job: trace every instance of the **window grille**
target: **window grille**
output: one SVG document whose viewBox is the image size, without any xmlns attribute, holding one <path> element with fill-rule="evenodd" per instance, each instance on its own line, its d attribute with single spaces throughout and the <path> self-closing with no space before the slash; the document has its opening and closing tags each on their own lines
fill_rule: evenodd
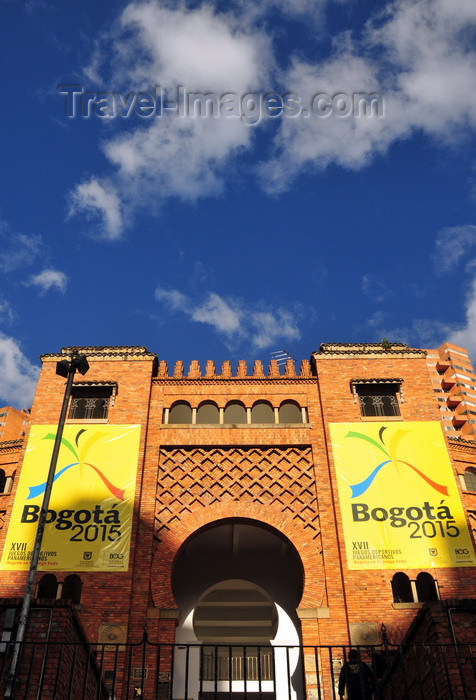
<svg viewBox="0 0 476 700">
<path fill-rule="evenodd" d="M 470 467 L 465 470 L 464 478 L 465 490 L 475 493 L 476 491 L 476 469 L 474 468 Z"/>
<path fill-rule="evenodd" d="M 358 400 L 360 407 L 361 415 L 365 417 L 387 417 L 400 416 L 400 408 L 397 393 L 402 404 L 403 398 L 401 388 L 401 380 L 370 379 L 366 380 L 351 380 L 351 386 L 354 396 L 354 400 Z"/>
<path fill-rule="evenodd" d="M 365 396 L 359 395 L 359 400 L 362 416 L 396 416 L 400 415 L 400 412 L 396 397 L 395 395 L 381 394 L 374 394 Z"/>
<path fill-rule="evenodd" d="M 77 386 L 72 388 L 72 397 L 70 405 L 69 416 L 70 419 L 94 420 L 102 420 L 108 417 L 109 408 L 112 404 L 113 391 L 114 387 L 110 386 Z"/>
</svg>

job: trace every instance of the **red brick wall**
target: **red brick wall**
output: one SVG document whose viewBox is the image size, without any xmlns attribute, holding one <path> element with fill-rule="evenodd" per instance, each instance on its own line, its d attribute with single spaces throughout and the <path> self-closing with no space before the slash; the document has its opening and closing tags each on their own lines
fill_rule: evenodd
<svg viewBox="0 0 476 700">
<path fill-rule="evenodd" d="M 155 356 L 132 348 L 85 349 L 91 368 L 89 374 L 77 380 L 117 382 L 118 394 L 109 412 L 110 424 L 140 424 L 141 433 L 130 570 L 124 573 L 80 573 L 84 585 L 79 615 L 90 639 L 96 642 L 101 624 L 127 625 L 129 641 L 140 641 L 146 623 L 152 641 L 173 641 L 174 618 L 163 619 L 163 611 L 177 608 L 170 583 L 174 560 L 187 538 L 203 526 L 227 518 L 249 518 L 279 530 L 296 548 L 304 565 L 304 593 L 300 604 L 304 644 L 349 644 L 349 624 L 362 622 L 385 623 L 392 642 L 402 638 L 417 610 L 394 608 L 390 582 L 394 571 L 351 571 L 347 570 L 328 422 L 360 422 L 360 411 L 350 389 L 351 378 L 399 377 L 403 379 L 402 418 L 413 422 L 440 419 L 423 352 L 411 352 L 318 354 L 316 362 L 318 377 L 312 376 L 307 361 L 296 374 L 291 362 L 282 376 L 274 362 L 266 373 L 259 362 L 250 373 L 242 362 L 234 375 L 228 362 L 219 371 L 209 362 L 203 374 L 195 362 L 186 373 L 179 362 L 170 376 L 164 362 L 159 367 L 158 378 L 154 378 Z M 219 407 L 236 398 L 249 407 L 260 398 L 278 408 L 283 400 L 293 400 L 308 409 L 308 425 L 188 426 L 172 427 L 162 424 L 163 411 L 177 400 L 187 400 L 194 408 L 204 399 L 215 401 Z M 32 424 L 54 424 L 58 421 L 65 380 L 55 375 L 55 364 L 65 355 L 45 355 L 32 412 Z M 431 572 L 438 582 L 442 597 L 476 596 L 476 580 L 470 569 L 438 569 Z M 164 485 L 163 477 L 171 472 L 170 455 L 188 459 L 194 450 L 193 465 L 203 472 L 189 483 L 178 477 Z M 21 596 L 27 573 L 2 572 L 0 591 L 4 596 Z M 231 456 L 233 465 L 214 476 L 205 472 L 209 448 L 216 448 L 219 458 Z M 245 489 L 244 450 L 249 450 L 251 479 Z M 181 498 L 170 498 L 170 483 L 180 486 Z M 302 470 L 292 486 L 287 481 L 287 471 Z M 220 478 L 231 478 L 230 489 L 220 491 Z M 464 494 L 467 507 L 475 507 L 472 495 Z M 474 450 L 470 444 L 464 457 L 474 459 Z M 405 571 L 413 579 L 419 571 Z M 276 489 L 281 479 L 283 486 L 279 495 Z M 459 456 L 454 469 L 461 471 Z M 67 572 L 57 577 L 62 581 Z"/>
<path fill-rule="evenodd" d="M 132 538 L 130 567 L 128 572 L 80 572 L 83 583 L 81 619 L 91 641 L 97 641 L 100 624 L 114 621 L 115 624 L 129 625 L 129 618 L 136 619 L 131 613 L 131 603 L 132 587 L 135 580 L 135 571 L 141 572 L 148 571 L 150 557 L 151 533 L 147 539 L 147 530 L 139 521 L 142 493 L 143 465 L 149 415 L 149 400 L 152 374 L 155 363 L 155 355 L 133 349 L 110 348 L 105 351 L 85 348 L 91 370 L 83 377 L 77 373 L 75 381 L 92 381 L 117 382 L 118 392 L 114 404 L 109 410 L 109 424 L 140 424 L 141 431 Z M 32 409 L 32 425 L 55 424 L 59 418 L 66 380 L 56 374 L 56 362 L 71 355 L 67 351 L 62 355 L 47 355 L 42 358 L 43 364 Z M 2 571 L 1 594 L 10 597 L 23 595 L 27 572 Z M 61 583 L 69 572 L 58 572 L 57 578 Z M 0 534 L 2 546 L 6 531 L 6 526 Z M 12 494 L 13 499 L 16 491 L 17 479 Z M 37 575 L 38 581 L 44 572 L 39 571 Z M 9 512 L 5 519 L 8 526 Z M 140 539 L 140 546 L 135 545 Z"/>
<path fill-rule="evenodd" d="M 347 354 L 331 357 L 315 356 L 324 416 L 326 441 L 330 444 L 328 422 L 358 422 L 362 420 L 358 401 L 354 402 L 350 386 L 351 379 L 361 378 L 401 378 L 404 401 L 400 408 L 403 421 L 426 421 L 439 420 L 439 410 L 433 394 L 424 353 L 391 352 L 384 355 Z M 353 571 L 347 569 L 336 482 L 331 448 L 329 450 L 329 475 L 331 487 L 335 496 L 335 509 L 337 525 L 338 549 L 340 553 L 345 589 L 345 606 L 349 623 L 369 622 L 386 625 L 392 643 L 401 640 L 416 612 L 414 607 L 394 609 L 391 587 L 394 570 L 370 571 Z M 476 596 L 476 578 L 472 569 L 439 569 L 431 569 L 431 574 L 437 581 L 441 597 L 457 597 L 463 590 L 468 597 Z M 328 552 L 330 557 L 336 546 L 336 534 L 333 527 L 323 528 L 322 535 L 325 557 Z M 340 583 L 336 570 L 331 578 L 327 575 L 328 589 Z M 410 579 L 415 579 L 420 570 L 404 570 Z M 321 522 L 326 523 L 326 519 L 321 516 Z"/>
</svg>

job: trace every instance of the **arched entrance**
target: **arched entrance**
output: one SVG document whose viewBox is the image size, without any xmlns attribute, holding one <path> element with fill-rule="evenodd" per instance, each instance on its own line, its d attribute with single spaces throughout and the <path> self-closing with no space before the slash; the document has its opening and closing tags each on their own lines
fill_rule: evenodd
<svg viewBox="0 0 476 700">
<path fill-rule="evenodd" d="M 240 700 L 246 693 L 247 700 L 253 700 L 254 693 L 266 700 L 279 699 L 279 686 L 286 690 L 282 697 L 301 697 L 301 674 L 298 670 L 300 627 L 296 613 L 303 591 L 303 566 L 296 548 L 281 532 L 259 521 L 241 518 L 229 518 L 214 522 L 200 529 L 188 538 L 179 550 L 173 567 L 172 588 L 181 615 L 176 633 L 176 643 L 187 646 L 188 664 L 183 664 L 177 657 L 175 683 L 187 683 L 187 697 L 197 700 L 221 696 Z M 178 678 L 183 666 L 187 667 L 187 680 Z"/>
</svg>

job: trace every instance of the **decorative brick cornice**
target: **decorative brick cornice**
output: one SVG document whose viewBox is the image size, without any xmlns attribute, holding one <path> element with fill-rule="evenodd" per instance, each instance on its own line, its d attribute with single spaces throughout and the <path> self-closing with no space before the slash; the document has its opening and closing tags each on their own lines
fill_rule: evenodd
<svg viewBox="0 0 476 700">
<path fill-rule="evenodd" d="M 458 437 L 456 438 L 448 437 L 448 441 L 451 449 L 453 451 L 471 453 L 476 453 L 476 440 L 466 440 L 462 438 Z"/>
<path fill-rule="evenodd" d="M 409 347 L 404 343 L 390 343 L 386 346 L 381 343 L 323 343 L 319 346 L 319 350 L 312 353 L 313 360 L 323 357 L 329 358 L 347 356 L 373 356 L 380 357 L 384 356 L 417 357 L 425 358 L 427 354 L 425 350 Z"/>
<path fill-rule="evenodd" d="M 381 384 L 401 384 L 404 382 L 403 378 L 354 378 L 350 380 L 350 384 L 353 385 L 366 384 L 364 385 Z"/>
<path fill-rule="evenodd" d="M 0 453 L 6 453 L 15 452 L 19 450 L 23 446 L 24 440 L 23 438 L 15 440 L 12 440 L 0 442 Z"/>
<path fill-rule="evenodd" d="M 211 377 L 189 378 L 190 377 L 177 378 L 171 377 L 155 378 L 151 381 L 155 384 L 177 385 L 176 386 L 187 384 L 188 385 L 199 385 L 215 383 L 223 384 L 230 383 L 234 385 L 254 385 L 258 384 L 269 385 L 278 382 L 282 382 L 288 384 L 309 384 L 314 385 L 316 382 L 316 378 L 298 377 L 291 378 L 282 376 L 278 377 L 247 377 L 243 378 L 214 376 L 216 377 Z"/>
<path fill-rule="evenodd" d="M 141 346 L 69 346 L 61 349 L 61 353 L 48 353 L 40 356 L 41 361 L 50 360 L 60 360 L 66 357 L 71 357 L 74 352 L 86 355 L 90 359 L 94 359 L 95 361 L 106 360 L 144 359 L 157 360 L 157 355 L 148 351 L 147 347 Z"/>
</svg>

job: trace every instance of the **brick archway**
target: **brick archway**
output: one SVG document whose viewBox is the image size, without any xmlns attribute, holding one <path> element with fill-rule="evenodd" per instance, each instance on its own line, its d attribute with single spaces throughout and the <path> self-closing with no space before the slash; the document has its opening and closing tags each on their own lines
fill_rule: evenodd
<svg viewBox="0 0 476 700">
<path fill-rule="evenodd" d="M 302 562 L 304 577 L 304 590 L 300 605 L 304 607 L 321 607 L 325 592 L 325 583 L 322 558 L 317 546 L 316 539 L 310 536 L 299 519 L 294 518 L 292 514 L 283 513 L 283 509 L 274 504 L 265 506 L 257 503 L 240 501 L 215 504 L 211 506 L 196 506 L 193 512 L 174 520 L 173 524 L 164 535 L 156 550 L 152 567 L 151 592 L 155 607 L 161 608 L 172 608 L 176 607 L 171 585 L 173 566 L 180 549 L 187 539 L 202 528 L 215 522 L 233 518 L 244 519 L 269 526 L 285 536 L 295 548 Z"/>
</svg>

